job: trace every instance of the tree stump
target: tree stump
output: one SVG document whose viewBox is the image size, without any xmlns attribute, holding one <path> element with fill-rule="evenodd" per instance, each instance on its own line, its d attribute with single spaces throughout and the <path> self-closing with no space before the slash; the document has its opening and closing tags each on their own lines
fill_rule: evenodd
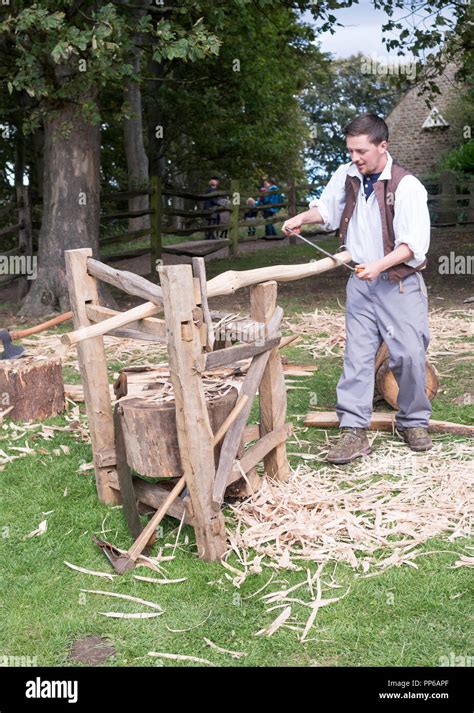
<svg viewBox="0 0 474 713">
<path fill-rule="evenodd" d="M 64 387 L 61 364 L 61 360 L 57 358 L 24 357 L 24 358 L 0 361 L 0 410 L 4 412 L 5 408 L 13 407 L 8 416 L 13 419 L 21 421 L 42 420 L 61 413 L 65 409 Z"/>
<path fill-rule="evenodd" d="M 122 424 L 128 465 L 140 475 L 151 478 L 179 477 L 183 474 L 177 436 L 175 401 L 162 402 L 145 398 L 124 398 L 119 401 L 123 409 Z M 212 430 L 216 432 L 236 403 L 238 392 L 236 388 L 232 388 L 228 393 L 207 402 L 207 406 Z M 214 448 L 215 467 L 217 466 L 222 442 Z"/>
<path fill-rule="evenodd" d="M 394 375 L 388 365 L 389 361 L 389 354 L 387 346 L 383 342 L 377 353 L 375 363 L 375 380 L 376 390 L 391 407 L 397 410 L 399 409 L 397 402 L 399 388 Z M 435 368 L 426 360 L 426 395 L 431 402 L 436 395 L 439 385 L 439 380 Z"/>
</svg>

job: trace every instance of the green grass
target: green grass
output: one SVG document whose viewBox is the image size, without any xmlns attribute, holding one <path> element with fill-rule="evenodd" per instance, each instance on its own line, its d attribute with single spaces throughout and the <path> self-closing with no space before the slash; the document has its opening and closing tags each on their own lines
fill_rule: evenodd
<svg viewBox="0 0 474 713">
<path fill-rule="evenodd" d="M 93 476 L 77 474 L 79 464 L 91 457 L 89 447 L 75 442 L 70 436 L 41 443 L 49 450 L 63 442 L 70 446 L 69 457 L 46 456 L 16 460 L 2 475 L 2 538 L 0 544 L 3 569 L 1 584 L 2 619 L 1 652 L 13 656 L 36 656 L 40 665 L 68 665 L 67 652 L 74 641 L 88 635 L 100 635 L 113 641 L 117 655 L 107 665 L 156 665 L 157 661 L 145 655 L 151 650 L 192 655 L 235 666 L 384 665 L 404 666 L 437 665 L 439 657 L 453 652 L 457 655 L 469 655 L 471 645 L 469 630 L 471 575 L 466 569 L 449 569 L 462 543 L 450 544 L 442 540 L 426 543 L 425 550 L 453 550 L 453 555 L 441 554 L 418 558 L 419 569 L 394 569 L 374 578 L 356 579 L 349 568 L 338 565 L 338 581 L 351 591 L 340 603 L 320 610 L 313 636 L 317 639 L 301 645 L 292 631 L 281 631 L 271 638 L 255 638 L 255 632 L 271 621 L 258 597 L 245 599 L 267 582 L 271 569 L 249 578 L 238 591 L 225 577 L 223 568 L 196 559 L 192 530 L 186 529 L 191 544 L 177 551 L 177 558 L 165 566 L 170 578 L 188 577 L 183 584 L 160 586 L 135 581 L 130 572 L 112 582 L 68 570 L 62 561 L 102 571 L 110 571 L 107 561 L 91 542 L 93 532 L 125 548 L 131 544 L 120 509 L 110 509 L 97 501 Z M 154 620 L 132 621 L 109 620 L 99 615 L 99 611 L 143 611 L 141 606 L 93 595 L 80 596 L 80 588 L 117 591 L 160 603 L 166 614 Z M 248 652 L 249 656 L 235 661 L 212 651 L 204 644 L 204 637 L 233 650 Z M 47 511 L 48 531 L 42 536 L 25 540 L 25 536 L 38 525 Z M 305 573 L 281 572 L 277 577 L 290 585 L 300 582 Z M 174 542 L 175 522 L 166 521 L 165 541 Z M 203 622 L 210 615 L 204 625 L 176 635 L 166 628 L 183 629 Z M 180 665 L 167 660 L 164 665 Z M 154 574 L 141 569 L 140 574 Z"/>
<path fill-rule="evenodd" d="M 126 548 L 131 542 L 120 508 L 111 509 L 97 501 L 93 475 L 78 473 L 80 463 L 91 460 L 90 446 L 78 442 L 68 433 L 51 440 L 28 438 L 29 444 L 51 451 L 61 443 L 70 446 L 69 456 L 44 455 L 16 460 L 0 474 L 2 510 L 0 556 L 4 564 L 1 585 L 2 618 L 1 651 L 8 655 L 36 656 L 40 665 L 70 665 L 66 654 L 74 641 L 88 635 L 100 635 L 113 641 L 117 653 L 106 665 L 158 665 L 156 660 L 145 655 L 151 650 L 191 655 L 234 666 L 390 665 L 397 666 L 437 665 L 441 655 L 469 655 L 472 645 L 469 630 L 471 575 L 467 569 L 449 569 L 465 542 L 430 541 L 423 550 L 450 550 L 454 553 L 418 558 L 419 569 L 399 568 L 370 579 L 357 579 L 350 568 L 339 565 L 336 576 L 345 589 L 350 585 L 350 594 L 338 604 L 320 610 L 313 636 L 316 640 L 301 645 L 292 631 L 280 631 L 271 639 L 254 637 L 255 632 L 272 621 L 259 598 L 245 599 L 267 582 L 271 569 L 248 579 L 238 591 L 225 577 L 223 568 L 216 564 L 206 564 L 196 558 L 192 530 L 185 528 L 190 543 L 177 551 L 177 558 L 165 566 L 169 578 L 188 577 L 185 583 L 160 587 L 134 580 L 130 572 L 112 583 L 68 570 L 62 561 L 101 571 L 110 571 L 106 559 L 90 541 L 93 533 Z M 117 591 L 158 602 L 166 613 L 155 620 L 117 621 L 100 616 L 99 611 L 143 611 L 141 606 L 93 595 L 80 596 L 80 588 Z M 318 395 L 318 406 L 332 408 L 338 372 L 337 360 L 323 362 L 315 375 L 300 382 Z M 288 391 L 289 412 L 294 420 L 307 411 L 308 391 Z M 204 644 L 204 637 L 233 650 L 248 652 L 249 656 L 235 661 L 212 651 Z M 25 539 L 48 511 L 48 531 L 40 537 Z M 280 572 L 277 577 L 291 585 L 301 581 L 304 573 Z M 174 542 L 177 522 L 166 520 L 164 542 Z M 324 437 L 314 428 L 303 435 L 313 446 Z M 210 615 L 204 625 L 176 635 L 166 628 L 183 629 L 203 622 Z M 176 662 L 164 661 L 164 665 L 183 665 Z M 305 612 L 301 606 L 298 615 L 303 619 Z M 154 574 L 141 569 L 140 574 Z"/>
<path fill-rule="evenodd" d="M 350 587 L 349 595 L 336 604 L 320 609 L 308 643 L 300 644 L 294 631 L 280 630 L 271 638 L 255 637 L 255 632 L 269 624 L 278 612 L 267 613 L 259 597 L 247 598 L 265 584 L 273 570 L 265 568 L 262 574 L 249 577 L 238 590 L 227 578 L 221 565 L 204 563 L 196 557 L 193 530 L 185 528 L 174 561 L 165 564 L 168 578 L 188 578 L 182 584 L 159 586 L 133 580 L 133 574 L 157 576 L 145 569 L 127 573 L 111 582 L 68 570 L 63 561 L 95 570 L 112 571 L 104 556 L 91 541 L 93 533 L 126 549 L 132 543 L 120 508 L 110 508 L 98 502 L 92 473 L 79 474 L 79 464 L 91 461 L 91 447 L 62 432 L 50 441 L 32 433 L 13 443 L 12 430 L 5 425 L 0 430 L 0 450 L 10 445 L 23 446 L 26 438 L 30 446 L 49 452 L 16 460 L 0 471 L 0 559 L 3 568 L 0 583 L 0 654 L 14 656 L 36 656 L 38 665 L 72 666 L 66 655 L 75 640 L 94 634 L 110 639 L 117 652 L 106 666 L 178 666 L 187 664 L 147 657 L 149 650 L 203 657 L 223 666 L 437 666 L 441 656 L 472 654 L 472 573 L 466 568 L 450 568 L 468 541 L 443 538 L 426 542 L 423 551 L 444 551 L 417 559 L 418 570 L 401 566 L 371 578 L 358 578 L 349 566 L 337 565 L 337 581 L 344 587 L 327 596 L 339 596 Z M 334 409 L 336 387 L 342 361 L 335 357 L 320 360 L 316 373 L 298 382 L 308 390 L 288 390 L 288 417 L 298 426 L 309 409 L 310 398 L 317 399 L 317 408 Z M 454 368 L 434 403 L 433 418 L 469 423 L 474 416 L 474 406 L 452 402 L 469 390 L 473 378 L 465 361 Z M 122 621 L 103 618 L 99 611 L 146 611 L 140 605 L 93 595 L 81 595 L 80 588 L 116 591 L 158 602 L 166 612 L 156 619 Z M 311 251 L 308 247 L 281 248 L 246 256 L 245 268 L 281 262 L 299 261 Z M 292 586 L 303 579 L 305 572 L 278 571 L 273 589 Z M 205 646 L 204 636 L 227 649 L 247 652 L 249 656 L 234 660 Z M 162 544 L 175 542 L 177 522 L 166 518 Z M 326 437 L 317 429 L 308 429 L 303 435 L 312 450 Z M 295 295 L 285 305 L 286 315 L 306 309 L 306 301 Z M 307 352 L 291 346 L 283 351 L 294 362 L 311 361 Z M 240 261 L 222 261 L 209 265 L 210 275 L 232 267 L 242 268 Z M 48 531 L 40 537 L 24 539 L 46 516 Z M 61 444 L 69 446 L 69 455 L 55 456 L 51 452 Z M 77 372 L 68 367 L 64 376 L 67 382 L 77 381 Z M 309 612 L 302 607 L 295 610 L 302 622 Z M 254 403 L 250 420 L 257 420 L 257 408 Z M 118 363 L 109 364 L 110 373 L 122 366 Z M 175 634 L 168 629 L 194 628 Z M 64 425 L 63 416 L 49 422 Z M 290 456 L 293 467 L 299 458 Z"/>
</svg>

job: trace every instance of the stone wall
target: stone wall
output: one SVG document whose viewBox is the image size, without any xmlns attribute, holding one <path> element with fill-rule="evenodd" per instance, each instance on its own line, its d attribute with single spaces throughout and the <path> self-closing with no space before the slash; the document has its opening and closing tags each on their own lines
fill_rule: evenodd
<svg viewBox="0 0 474 713">
<path fill-rule="evenodd" d="M 425 102 L 425 98 L 416 96 L 419 90 L 415 87 L 407 92 L 386 119 L 390 131 L 389 150 L 392 156 L 402 165 L 418 176 L 429 174 L 435 170 L 441 156 L 446 153 L 458 143 L 451 127 L 427 130 L 422 127 L 430 112 Z M 433 103 L 436 108 L 442 115 L 459 95 L 461 90 L 454 82 L 454 77 L 456 70 L 455 65 L 449 65 L 437 81 L 442 94 L 437 96 Z"/>
</svg>

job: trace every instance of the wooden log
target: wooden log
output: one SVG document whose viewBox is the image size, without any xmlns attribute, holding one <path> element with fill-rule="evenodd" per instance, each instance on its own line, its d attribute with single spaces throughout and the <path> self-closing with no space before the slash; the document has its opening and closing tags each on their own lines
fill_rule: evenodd
<svg viewBox="0 0 474 713">
<path fill-rule="evenodd" d="M 260 431 L 259 424 L 249 424 L 244 428 L 243 438 L 243 442 L 247 443 L 260 438 Z"/>
<path fill-rule="evenodd" d="M 128 464 L 141 475 L 151 478 L 179 477 L 184 473 L 180 454 L 176 422 L 176 401 L 163 402 L 133 397 L 119 400 L 123 411 L 122 422 Z M 218 431 L 236 403 L 237 391 L 234 387 L 228 394 L 206 403 L 212 430 Z M 214 454 L 214 463 L 218 462 L 220 449 L 216 448 Z"/>
<path fill-rule="evenodd" d="M 270 280 L 281 282 L 291 281 L 313 276 L 337 267 L 335 261 L 330 258 L 324 258 L 314 262 L 297 265 L 280 265 L 243 271 L 227 271 L 208 281 L 208 297 L 232 294 L 238 289 Z M 335 256 L 340 262 L 349 263 L 352 259 L 349 252 L 342 251 Z"/>
<path fill-rule="evenodd" d="M 271 352 L 260 383 L 259 389 L 260 433 L 262 437 L 269 432 L 277 431 L 285 425 L 287 404 L 286 389 L 283 370 L 278 345 L 275 345 Z M 276 306 L 277 290 L 277 283 L 272 281 L 251 287 L 250 296 L 250 313 L 252 318 L 262 322 L 269 323 Z M 265 456 L 265 471 L 268 476 L 283 481 L 288 479 L 290 471 L 286 451 L 286 443 L 280 443 Z"/>
<path fill-rule="evenodd" d="M 114 429 L 104 345 L 102 336 L 78 344 L 77 349 L 79 366 L 83 386 L 94 460 L 97 490 L 100 500 L 107 504 L 118 504 L 120 497 L 110 484 L 109 480 L 116 472 L 115 467 L 102 465 L 101 456 L 102 452 L 109 452 L 115 448 Z M 76 330 L 85 328 L 91 324 L 86 309 L 87 304 L 99 304 L 96 280 L 87 273 L 87 260 L 92 254 L 92 248 L 65 251 L 66 271 L 70 300 L 74 318 L 74 326 Z"/>
<path fill-rule="evenodd" d="M 13 406 L 8 415 L 10 419 L 20 421 L 43 420 L 63 412 L 65 407 L 63 378 L 60 358 L 43 359 L 39 360 L 34 357 L 25 357 L 18 359 L 0 360 L 0 410 Z"/>
<path fill-rule="evenodd" d="M 397 401 L 398 397 L 399 389 L 395 376 L 389 366 L 389 360 L 390 356 L 387 346 L 384 342 L 377 352 L 375 363 L 375 382 L 376 390 L 391 407 L 398 410 L 398 405 Z M 426 390 L 426 395 L 431 402 L 436 396 L 439 386 L 439 379 L 435 369 L 427 359 L 425 364 Z"/>
<path fill-rule="evenodd" d="M 450 433 L 463 436 L 474 436 L 474 426 L 455 423 L 446 421 L 434 420 L 430 420 L 429 425 L 429 432 Z M 305 426 L 314 426 L 322 428 L 330 428 L 339 426 L 339 422 L 335 412 L 309 412 L 306 417 L 304 423 Z M 391 413 L 373 413 L 370 428 L 372 430 L 394 431 L 396 423 L 395 420 L 397 414 Z"/>
<path fill-rule="evenodd" d="M 163 301 L 161 288 L 143 277 L 134 273 L 127 271 L 118 270 L 92 258 L 87 259 L 87 269 L 89 274 L 124 291 L 128 294 L 142 298 L 157 305 L 162 305 Z"/>
<path fill-rule="evenodd" d="M 225 420 L 214 435 L 213 442 L 214 446 L 217 446 L 225 435 L 231 425 L 236 419 L 246 404 L 248 400 L 248 395 L 243 394 Z"/>
<path fill-rule="evenodd" d="M 147 335 L 153 337 L 155 341 L 166 343 L 166 324 L 164 320 L 153 318 L 146 318 L 134 322 L 128 323 L 127 326 L 130 330 L 136 330 L 144 333 L 142 338 L 146 338 Z M 86 305 L 86 312 L 89 319 L 94 323 L 98 323 L 108 319 L 121 313 L 111 309 L 97 305 Z"/>
<path fill-rule="evenodd" d="M 167 512 L 169 508 L 176 500 L 186 486 L 185 476 L 182 476 L 167 495 L 162 504 L 156 511 L 145 527 L 138 536 L 130 549 L 128 550 L 127 555 L 134 562 L 145 548 L 147 544 L 153 536 L 155 530 Z"/>
<path fill-rule="evenodd" d="M 281 334 L 277 332 L 272 337 L 268 338 L 260 343 L 237 345 L 215 351 L 203 356 L 204 357 L 199 363 L 199 367 L 202 371 L 206 371 L 218 368 L 256 355 L 279 346 L 281 338 Z"/>
<path fill-rule="evenodd" d="M 83 386 L 80 384 L 64 384 L 64 396 L 78 403 L 85 401 L 84 394 Z M 112 384 L 109 384 L 109 391 L 111 403 L 115 399 L 114 388 Z"/>
<path fill-rule="evenodd" d="M 68 345 L 72 345 L 89 340 L 95 337 L 100 336 L 136 321 L 145 317 L 150 317 L 161 309 L 152 303 L 145 303 L 147 306 L 146 310 L 143 309 L 144 305 L 140 305 L 125 312 L 119 312 L 101 322 L 61 335 L 61 343 Z"/>
<path fill-rule="evenodd" d="M 168 333 L 168 350 L 170 371 L 176 406 L 176 418 L 178 441 L 184 476 L 190 493 L 194 515 L 196 540 L 200 557 L 210 561 L 220 560 L 226 549 L 226 538 L 223 514 L 213 512 L 211 506 L 211 495 L 215 472 L 213 434 L 207 409 L 201 377 L 194 369 L 195 360 L 201 352 L 200 332 L 193 319 L 193 311 L 196 307 L 192 271 L 189 265 L 173 265 L 159 269 L 161 281 Z"/>
<path fill-rule="evenodd" d="M 248 400 L 237 418 L 227 432 L 223 442 L 221 454 L 212 492 L 212 506 L 215 511 L 220 510 L 229 476 L 234 466 L 234 462 L 244 431 L 252 405 L 254 397 L 256 393 L 271 352 L 267 351 L 255 356 L 251 363 L 241 389 L 241 395 L 248 395 Z M 272 331 L 279 328 L 283 314 L 283 310 L 277 306 L 267 328 Z"/>
</svg>

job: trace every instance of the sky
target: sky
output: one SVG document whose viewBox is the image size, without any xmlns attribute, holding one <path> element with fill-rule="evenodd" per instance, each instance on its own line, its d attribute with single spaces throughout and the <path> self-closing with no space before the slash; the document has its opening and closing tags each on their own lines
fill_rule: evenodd
<svg viewBox="0 0 474 713">
<path fill-rule="evenodd" d="M 337 28 L 335 35 L 327 32 L 319 36 L 319 43 L 323 51 L 330 52 L 337 58 L 343 58 L 362 52 L 370 57 L 374 54 L 386 57 L 397 57 L 395 52 L 388 53 L 382 42 L 382 25 L 389 19 L 386 13 L 380 10 L 375 10 L 370 0 L 360 0 L 358 4 L 348 8 L 331 11 L 344 26 Z M 314 20 L 310 12 L 306 12 L 303 17 L 308 23 L 313 24 Z M 406 11 L 399 10 L 394 17 L 406 15 Z"/>
</svg>

